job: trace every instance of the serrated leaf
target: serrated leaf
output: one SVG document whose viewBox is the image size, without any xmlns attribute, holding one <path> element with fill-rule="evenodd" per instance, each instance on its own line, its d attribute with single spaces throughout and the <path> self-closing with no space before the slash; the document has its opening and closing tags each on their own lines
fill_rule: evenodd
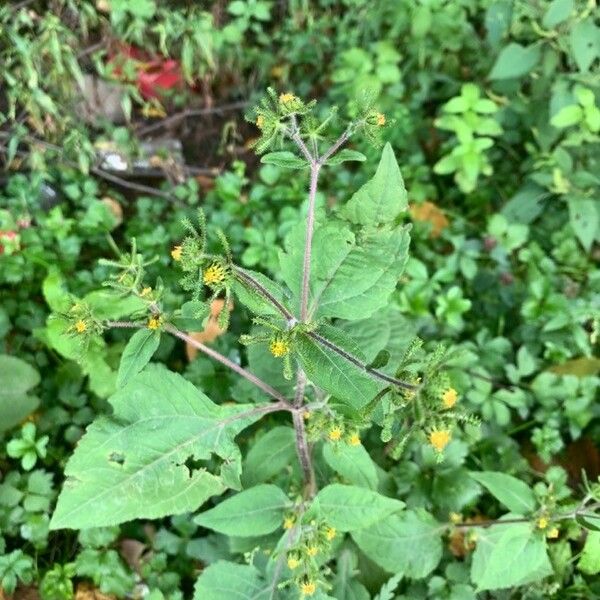
<svg viewBox="0 0 600 600">
<path fill-rule="evenodd" d="M 354 223 L 369 226 L 374 226 L 391 223 L 407 208 L 407 194 L 402 176 L 391 145 L 387 143 L 384 148 L 377 170 L 373 178 L 359 189 L 348 202 L 342 211 L 343 216 Z"/>
<path fill-rule="evenodd" d="M 266 154 L 261 157 L 261 163 L 266 164 L 272 164 L 283 168 L 300 169 L 308 166 L 307 162 L 291 152 L 287 151 L 280 151 L 278 152 L 273 152 Z"/>
<path fill-rule="evenodd" d="M 331 222 L 326 225 L 317 228 L 314 234 L 312 251 L 309 296 L 309 314 L 312 319 L 334 317 L 352 320 L 365 318 L 387 305 L 389 297 L 394 290 L 406 264 L 410 239 L 408 228 L 399 228 L 392 231 L 374 231 L 363 234 L 359 240 L 346 224 L 339 222 Z M 303 225 L 290 232 L 285 243 L 286 251 L 280 254 L 281 275 L 292 292 L 294 310 L 298 308 L 300 301 L 300 287 L 302 279 L 304 236 L 305 229 Z"/>
<path fill-rule="evenodd" d="M 535 496 L 531 488 L 525 483 L 505 473 L 488 471 L 484 472 L 471 473 L 471 477 L 481 484 L 498 500 L 503 504 L 512 512 L 521 515 L 526 515 L 531 513 L 535 510 L 536 504 Z"/>
<path fill-rule="evenodd" d="M 535 45 L 523 46 L 517 43 L 511 43 L 502 49 L 489 75 L 489 79 L 494 80 L 499 80 L 517 78 L 527 74 L 536 66 L 539 61 L 541 54 L 541 49 L 539 45 Z"/>
<path fill-rule="evenodd" d="M 348 149 L 342 149 L 327 160 L 326 163 L 328 165 L 337 165 L 347 161 L 365 162 L 366 156 L 360 152 L 354 150 Z"/>
<path fill-rule="evenodd" d="M 338 353 L 331 349 L 325 344 L 303 334 L 296 337 L 295 346 L 296 355 L 309 380 L 328 393 L 356 409 L 361 408 L 371 401 L 384 386 L 382 382 L 374 380 L 366 372 Z M 330 327 L 322 327 L 316 332 L 327 342 L 333 343 L 347 352 L 353 357 L 364 360 L 357 347 L 348 345 L 347 341 L 336 334 L 334 329 Z"/>
<path fill-rule="evenodd" d="M 330 484 L 321 490 L 317 495 L 314 500 L 319 516 L 339 531 L 353 531 L 369 527 L 390 515 L 399 511 L 404 507 L 404 503 L 399 500 L 387 497 L 365 488 L 340 484 Z"/>
<path fill-rule="evenodd" d="M 215 507 L 196 516 L 194 522 L 199 525 L 227 535 L 239 537 L 252 537 L 265 535 L 274 531 L 282 525 L 284 512 L 293 504 L 279 487 L 269 484 L 263 484 L 240 492 L 220 503 Z"/>
<path fill-rule="evenodd" d="M 154 518 L 196 510 L 207 499 L 239 483 L 240 453 L 233 441 L 236 434 L 259 418 L 250 405 L 220 406 L 213 403 L 205 395 L 179 375 L 157 365 L 150 365 L 110 398 L 114 417 L 99 417 L 88 429 L 66 466 L 65 473 L 67 478 L 50 524 L 51 529 L 95 527 L 113 525 L 136 518 Z M 188 459 L 207 460 L 215 455 L 221 458 L 222 465 L 219 473 L 214 474 L 205 469 L 185 464 Z"/>
<path fill-rule="evenodd" d="M 122 355 L 117 376 L 117 388 L 123 387 L 131 378 L 139 373 L 148 363 L 154 354 L 160 343 L 160 332 L 147 329 L 141 329 L 133 334 L 125 348 Z"/>
<path fill-rule="evenodd" d="M 393 515 L 367 528 L 352 532 L 352 536 L 359 547 L 368 557 L 389 573 L 402 574 L 406 577 L 417 579 L 425 577 L 436 568 L 442 556 L 442 542 L 441 535 L 444 529 L 430 514 L 420 509 L 413 511 L 406 511 L 399 515 Z"/>
<path fill-rule="evenodd" d="M 477 546 L 473 556 L 471 570 L 471 579 L 476 585 L 478 591 L 512 588 L 539 580 L 553 573 L 551 564 L 546 551 L 546 543 L 540 532 L 534 531 L 529 523 L 516 523 L 477 529 Z"/>
<path fill-rule="evenodd" d="M 323 456 L 328 465 L 349 483 L 374 490 L 377 488 L 378 482 L 376 467 L 368 452 L 362 445 L 354 446 L 347 444 L 339 444 L 325 443 L 323 447 Z"/>
<path fill-rule="evenodd" d="M 295 431 L 290 427 L 280 426 L 272 429 L 253 443 L 245 459 L 242 480 L 246 488 L 268 480 L 281 472 L 290 464 L 297 465 L 295 441 Z"/>
</svg>

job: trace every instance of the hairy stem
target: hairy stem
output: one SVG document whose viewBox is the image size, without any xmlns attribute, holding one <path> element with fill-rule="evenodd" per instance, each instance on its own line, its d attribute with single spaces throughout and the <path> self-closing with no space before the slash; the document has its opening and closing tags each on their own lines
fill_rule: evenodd
<svg viewBox="0 0 600 600">
<path fill-rule="evenodd" d="M 304 492 L 304 497 L 308 499 L 313 498 L 316 492 L 316 484 L 315 475 L 312 463 L 311 452 L 306 435 L 303 411 L 298 410 L 294 410 L 293 414 L 293 421 L 296 438 L 296 447 L 298 456 L 302 470 L 305 487 Z"/>
<path fill-rule="evenodd" d="M 311 265 L 312 241 L 314 232 L 315 216 L 315 208 L 318 180 L 320 165 L 314 162 L 311 165 L 308 212 L 307 217 L 303 265 L 301 295 L 300 306 L 300 318 L 302 322 L 306 322 L 308 310 L 308 302 Z"/>
</svg>

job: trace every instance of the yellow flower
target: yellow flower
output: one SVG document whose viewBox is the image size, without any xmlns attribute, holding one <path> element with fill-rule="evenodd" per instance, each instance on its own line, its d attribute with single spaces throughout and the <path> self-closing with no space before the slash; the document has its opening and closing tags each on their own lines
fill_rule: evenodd
<svg viewBox="0 0 600 600">
<path fill-rule="evenodd" d="M 376 117 L 376 121 L 378 126 L 384 126 L 386 122 L 386 118 L 384 114 L 380 113 L 377 113 Z"/>
<path fill-rule="evenodd" d="M 172 258 L 176 261 L 180 261 L 181 259 L 182 251 L 182 247 L 181 245 L 177 245 L 172 249 L 171 254 Z"/>
<path fill-rule="evenodd" d="M 221 283 L 225 280 L 225 269 L 220 265 L 216 263 L 212 263 L 204 272 L 203 277 L 203 283 L 209 286 L 217 285 Z"/>
<path fill-rule="evenodd" d="M 328 541 L 332 541 L 335 538 L 336 534 L 337 533 L 335 528 L 331 527 L 330 527 L 326 530 L 325 534 L 326 538 Z"/>
<path fill-rule="evenodd" d="M 305 420 L 307 420 L 311 418 L 311 412 L 307 410 L 305 410 L 303 414 L 304 421 Z"/>
<path fill-rule="evenodd" d="M 334 427 L 330 429 L 328 433 L 328 437 L 330 441 L 337 442 L 341 439 L 342 435 L 342 430 L 339 426 L 334 426 Z"/>
<path fill-rule="evenodd" d="M 558 538 L 559 534 L 559 531 L 557 527 L 553 527 L 546 533 L 546 537 L 550 539 L 554 539 Z"/>
<path fill-rule="evenodd" d="M 288 567 L 292 570 L 296 569 L 300 564 L 300 562 L 296 557 L 292 556 L 289 556 L 287 562 Z"/>
<path fill-rule="evenodd" d="M 160 327 L 161 323 L 161 321 L 160 317 L 151 317 L 148 321 L 147 325 L 148 329 L 152 330 L 156 330 Z"/>
<path fill-rule="evenodd" d="M 310 581 L 306 581 L 301 584 L 300 588 L 301 592 L 304 596 L 313 596 L 316 591 L 316 584 Z"/>
<path fill-rule="evenodd" d="M 451 440 L 451 433 L 447 430 L 438 430 L 436 429 L 431 432 L 429 436 L 429 440 L 430 444 L 434 447 L 436 451 L 441 452 Z"/>
<path fill-rule="evenodd" d="M 449 409 L 453 407 L 457 402 L 458 394 L 454 388 L 447 388 L 442 395 L 442 401 L 445 409 Z"/>
<path fill-rule="evenodd" d="M 310 557 L 315 557 L 318 553 L 318 547 L 316 546 L 308 546 L 306 550 L 307 555 Z"/>
<path fill-rule="evenodd" d="M 350 436 L 349 440 L 349 444 L 353 446 L 357 446 L 360 445 L 361 441 L 359 434 L 355 432 Z"/>
<path fill-rule="evenodd" d="M 279 101 L 283 104 L 287 104 L 292 102 L 296 99 L 295 95 L 289 92 L 285 93 L 284 93 L 279 96 Z"/>
<path fill-rule="evenodd" d="M 142 297 L 144 297 L 150 294 L 152 290 L 152 288 L 150 287 L 144 287 L 140 293 L 141 298 Z"/>
<path fill-rule="evenodd" d="M 462 520 L 462 516 L 460 513 L 452 512 L 451 512 L 449 516 L 451 522 L 456 524 L 461 522 Z"/>
<path fill-rule="evenodd" d="M 289 342 L 281 338 L 275 338 L 271 340 L 269 345 L 269 349 L 272 355 L 278 358 L 280 358 L 288 354 L 290 350 Z"/>
<path fill-rule="evenodd" d="M 264 125 L 264 117 L 263 115 L 259 115 L 256 120 L 256 126 L 261 130 Z"/>
<path fill-rule="evenodd" d="M 293 526 L 294 528 L 295 521 L 296 520 L 292 517 L 286 517 L 284 520 L 283 524 L 283 528 L 286 529 L 291 529 Z"/>
<path fill-rule="evenodd" d="M 75 324 L 75 330 L 80 334 L 85 332 L 87 328 L 87 325 L 84 320 L 80 319 Z"/>
<path fill-rule="evenodd" d="M 539 518 L 537 522 L 537 527 L 540 529 L 546 529 L 546 528 L 548 525 L 548 519 L 545 517 L 543 516 Z"/>
</svg>

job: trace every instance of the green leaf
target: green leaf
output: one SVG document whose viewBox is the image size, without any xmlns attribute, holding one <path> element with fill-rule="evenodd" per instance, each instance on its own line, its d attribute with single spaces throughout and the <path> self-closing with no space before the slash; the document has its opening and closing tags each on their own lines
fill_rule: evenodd
<svg viewBox="0 0 600 600">
<path fill-rule="evenodd" d="M 366 156 L 360 152 L 354 150 L 348 149 L 342 149 L 327 160 L 325 164 L 330 165 L 338 165 L 344 162 L 349 161 L 363 162 L 366 160 Z"/>
<path fill-rule="evenodd" d="M 551 125 L 557 128 L 564 128 L 578 124 L 583 118 L 583 109 L 578 105 L 570 105 L 564 107 L 553 116 L 550 121 Z"/>
<path fill-rule="evenodd" d="M 597 200 L 593 198 L 575 196 L 568 199 L 568 203 L 570 222 L 571 226 L 584 249 L 589 252 L 593 242 L 597 235 L 600 229 L 600 217 L 597 205 Z"/>
<path fill-rule="evenodd" d="M 516 43 L 511 43 L 502 49 L 489 75 L 489 79 L 496 80 L 508 79 L 521 77 L 531 71 L 537 64 L 541 55 L 541 49 L 539 45 L 522 46 Z"/>
<path fill-rule="evenodd" d="M 39 404 L 39 399 L 27 394 L 31 389 L 38 385 L 40 378 L 38 371 L 24 361 L 12 356 L 0 354 L 0 432 L 5 431 L 17 425 L 36 409 Z"/>
<path fill-rule="evenodd" d="M 159 345 L 160 341 L 160 332 L 145 328 L 137 331 L 130 339 L 123 352 L 121 359 L 117 376 L 117 388 L 123 387 L 131 378 L 139 373 L 149 362 Z"/>
<path fill-rule="evenodd" d="M 600 573 L 600 532 L 595 531 L 588 532 L 584 547 L 579 561 L 577 567 L 580 571 L 589 575 L 595 575 Z"/>
<path fill-rule="evenodd" d="M 384 496 L 365 488 L 340 484 L 330 484 L 321 490 L 315 498 L 315 503 L 319 516 L 327 522 L 327 524 L 341 531 L 353 531 L 369 527 L 394 513 L 399 511 L 404 507 L 404 503 L 398 500 Z"/>
<path fill-rule="evenodd" d="M 600 55 L 600 29 L 594 23 L 591 17 L 583 21 L 576 23 L 571 30 L 570 35 L 570 44 L 574 59 L 578 67 L 581 72 L 587 72 L 592 64 Z"/>
<path fill-rule="evenodd" d="M 408 207 L 407 200 L 407 194 L 402 176 L 391 145 L 387 143 L 384 148 L 377 170 L 373 178 L 360 188 L 347 203 L 342 212 L 345 218 L 356 224 L 371 226 L 391 223 Z"/>
<path fill-rule="evenodd" d="M 471 579 L 477 586 L 477 591 L 512 588 L 539 580 L 553 573 L 546 549 L 546 543 L 540 532 L 534 531 L 529 523 L 515 523 L 517 524 L 498 525 L 487 528 L 480 528 L 477 532 L 477 546 L 473 556 L 471 570 Z"/>
<path fill-rule="evenodd" d="M 196 582 L 194 592 L 194 600 L 256 600 L 262 596 L 265 585 L 258 570 L 254 567 L 249 565 L 241 565 L 224 561 L 219 561 L 204 570 Z"/>
<path fill-rule="evenodd" d="M 287 309 L 285 295 L 283 289 L 277 284 L 261 273 L 247 269 L 242 269 L 238 267 L 236 270 L 236 276 L 233 289 L 239 301 L 247 307 L 252 312 L 256 315 L 273 315 L 280 316 L 281 312 L 268 300 L 268 296 L 273 298 Z"/>
<path fill-rule="evenodd" d="M 532 490 L 527 484 L 505 473 L 488 471 L 486 472 L 471 473 L 471 477 L 484 486 L 491 494 L 511 511 L 519 515 L 526 515 L 531 513 L 535 510 L 536 504 L 536 500 Z"/>
<path fill-rule="evenodd" d="M 387 305 L 389 297 L 395 289 L 407 261 L 410 237 L 408 228 L 399 228 L 392 231 L 374 231 L 363 234 L 359 240 L 346 224 L 339 222 L 331 222 L 326 225 L 317 228 L 314 234 L 312 251 L 309 296 L 309 314 L 311 319 L 334 317 L 353 320 L 365 318 Z M 304 237 L 305 228 L 303 224 L 291 231 L 285 240 L 286 252 L 280 254 L 281 275 L 292 292 L 294 309 L 298 308 L 300 301 L 300 288 L 302 277 Z"/>
<path fill-rule="evenodd" d="M 348 482 L 352 484 L 374 490 L 377 488 L 378 482 L 376 467 L 368 452 L 362 445 L 354 446 L 345 443 L 339 444 L 325 443 L 323 447 L 323 456 L 328 465 Z"/>
<path fill-rule="evenodd" d="M 70 307 L 71 303 L 71 299 L 70 295 L 64 286 L 64 279 L 58 268 L 52 266 L 43 281 L 42 286 L 42 291 L 45 299 L 49 307 L 55 312 L 66 312 Z"/>
<path fill-rule="evenodd" d="M 295 432 L 291 427 L 279 426 L 270 430 L 251 446 L 244 463 L 242 480 L 246 488 L 268 480 L 282 472 L 290 464 L 297 465 L 295 441 Z"/>
<path fill-rule="evenodd" d="M 158 518 L 166 515 L 193 511 L 211 496 L 222 493 L 228 487 L 238 486 L 241 460 L 239 450 L 233 441 L 237 433 L 261 417 L 248 405 L 218 406 L 182 377 L 158 365 L 150 365 L 109 399 L 115 417 L 99 417 L 88 429 L 68 463 L 65 472 L 67 478 L 50 525 L 51 529 L 96 527 L 116 524 L 136 518 Z M 214 475 L 204 468 L 185 465 L 188 458 L 197 461 L 209 459 L 216 454 L 222 461 L 220 473 Z"/>
<path fill-rule="evenodd" d="M 300 158 L 293 153 L 288 151 L 280 151 L 278 152 L 273 152 L 266 154 L 261 157 L 261 163 L 266 164 L 272 164 L 283 168 L 300 169 L 304 168 L 308 166 L 306 160 Z"/>
<path fill-rule="evenodd" d="M 361 550 L 372 560 L 388 572 L 396 574 L 402 574 L 406 577 L 417 579 L 425 577 L 431 573 L 437 566 L 442 556 L 442 541 L 441 537 L 444 527 L 439 525 L 431 515 L 420 508 L 419 510 L 407 511 L 400 515 L 393 515 L 371 526 L 352 533 L 353 538 Z"/>
<path fill-rule="evenodd" d="M 215 507 L 196 516 L 194 522 L 199 525 L 227 535 L 239 537 L 251 537 L 265 535 L 274 531 L 282 525 L 284 512 L 293 504 L 286 495 L 279 487 L 269 484 L 262 484 L 236 494 L 220 503 Z"/>
<path fill-rule="evenodd" d="M 542 23 L 543 27 L 547 29 L 552 29 L 569 18 L 574 9 L 574 0 L 553 0 L 547 10 L 543 18 Z"/>
<path fill-rule="evenodd" d="M 304 334 L 296 336 L 294 348 L 300 363 L 310 381 L 336 398 L 347 403 L 355 409 L 359 409 L 371 401 L 384 386 L 383 382 L 377 381 L 368 375 L 365 371 L 343 356 L 328 347 L 327 343 L 332 343 L 360 361 L 364 361 L 364 357 L 356 346 L 349 346 L 348 341 L 344 338 L 332 327 L 322 326 L 317 332 L 323 339 L 325 343 L 318 342 Z"/>
</svg>

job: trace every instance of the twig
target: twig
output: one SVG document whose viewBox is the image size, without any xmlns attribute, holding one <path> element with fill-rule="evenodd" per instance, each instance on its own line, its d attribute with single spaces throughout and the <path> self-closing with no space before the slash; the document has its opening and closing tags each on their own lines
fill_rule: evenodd
<svg viewBox="0 0 600 600">
<path fill-rule="evenodd" d="M 302 470 L 305 487 L 304 496 L 307 500 L 313 498 L 316 492 L 316 483 L 314 469 L 312 463 L 311 454 L 306 435 L 303 411 L 298 410 L 294 410 L 292 414 L 296 440 L 296 447 L 298 456 Z"/>
<path fill-rule="evenodd" d="M 315 206 L 317 189 L 320 166 L 317 162 L 313 161 L 311 165 L 309 199 L 306 227 L 305 243 L 303 264 L 300 309 L 300 318 L 302 322 L 306 322 L 308 314 L 308 300 L 310 284 L 312 241 L 314 232 L 315 214 Z"/>
<path fill-rule="evenodd" d="M 142 136 L 161 128 L 169 125 L 186 118 L 193 116 L 203 116 L 211 114 L 218 114 L 226 112 L 233 111 L 244 108 L 248 105 L 249 101 L 240 101 L 215 107 L 200 109 L 188 109 L 167 117 L 157 122 L 145 126 L 138 129 L 137 133 Z"/>
<path fill-rule="evenodd" d="M 228 367 L 239 375 L 252 383 L 268 395 L 277 400 L 285 405 L 285 410 L 291 410 L 292 407 L 283 395 L 261 379 L 226 357 L 215 350 L 203 344 L 170 324 L 164 325 L 164 330 L 198 349 L 215 360 Z M 145 326 L 144 324 L 126 321 L 107 321 L 106 326 L 116 328 L 141 328 Z"/>
</svg>

